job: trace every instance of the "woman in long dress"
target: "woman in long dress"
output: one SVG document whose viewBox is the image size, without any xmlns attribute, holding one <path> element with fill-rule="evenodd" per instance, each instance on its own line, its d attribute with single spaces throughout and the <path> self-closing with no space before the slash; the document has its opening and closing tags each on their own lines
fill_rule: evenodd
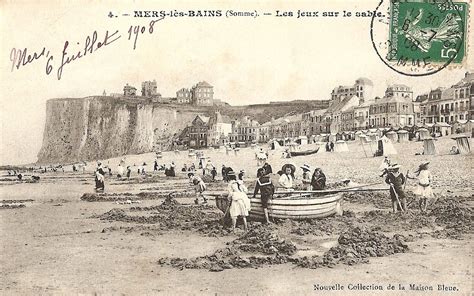
<svg viewBox="0 0 474 296">
<path fill-rule="evenodd" d="M 420 211 L 426 212 L 427 208 L 427 203 L 428 199 L 434 199 L 434 195 L 431 186 L 432 176 L 428 168 L 429 161 L 421 164 L 415 173 L 415 177 L 411 177 L 410 179 L 417 179 L 418 181 L 417 185 L 413 193 L 420 198 L 419 205 Z"/>
<path fill-rule="evenodd" d="M 250 201 L 247 195 L 248 190 L 244 184 L 241 180 L 237 181 L 234 172 L 228 172 L 227 176 L 230 180 L 230 184 L 228 186 L 228 190 L 229 194 L 228 197 L 231 201 L 229 212 L 232 222 L 232 231 L 236 230 L 235 229 L 236 223 L 238 216 L 242 217 L 244 225 L 244 230 L 247 231 L 248 229 L 247 221 L 246 217 L 249 215 L 250 207 Z"/>
</svg>

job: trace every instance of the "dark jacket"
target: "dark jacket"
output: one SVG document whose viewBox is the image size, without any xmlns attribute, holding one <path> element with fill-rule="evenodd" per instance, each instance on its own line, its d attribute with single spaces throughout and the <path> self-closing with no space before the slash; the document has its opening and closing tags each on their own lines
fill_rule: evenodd
<svg viewBox="0 0 474 296">
<path fill-rule="evenodd" d="M 325 189 L 326 183 L 326 177 L 324 173 L 320 171 L 319 175 L 317 175 L 313 174 L 311 181 L 312 189 L 315 190 L 321 190 Z"/>
<path fill-rule="evenodd" d="M 263 176 L 258 179 L 256 183 L 254 192 L 254 196 L 260 191 L 262 197 L 267 198 L 271 198 L 275 192 L 275 188 L 269 176 Z"/>
<path fill-rule="evenodd" d="M 395 192 L 399 197 L 400 198 L 406 198 L 405 194 L 403 190 L 403 184 L 405 184 L 406 180 L 405 176 L 401 173 L 397 176 L 395 176 L 392 172 L 388 172 L 386 176 L 385 181 L 387 184 L 393 185 L 390 187 L 390 193 L 392 197 L 395 196 Z"/>
</svg>

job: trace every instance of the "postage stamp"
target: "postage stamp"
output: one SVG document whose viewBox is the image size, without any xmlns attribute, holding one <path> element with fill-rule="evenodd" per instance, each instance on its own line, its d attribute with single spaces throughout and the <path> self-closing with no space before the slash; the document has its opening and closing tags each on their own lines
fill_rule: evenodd
<svg viewBox="0 0 474 296">
<path fill-rule="evenodd" d="M 411 76 L 421 76 L 433 74 L 440 71 L 448 66 L 454 66 L 462 64 L 467 55 L 469 4 L 465 2 L 453 2 L 449 0 L 396 0 L 386 1 L 382 0 L 376 10 L 385 12 L 381 18 L 373 17 L 371 25 L 371 36 L 374 48 L 384 63 L 398 73 Z"/>
</svg>

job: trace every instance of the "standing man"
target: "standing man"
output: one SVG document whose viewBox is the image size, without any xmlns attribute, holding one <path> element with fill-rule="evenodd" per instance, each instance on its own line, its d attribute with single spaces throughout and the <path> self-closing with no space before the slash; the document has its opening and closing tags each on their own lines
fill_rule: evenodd
<svg viewBox="0 0 474 296">
<path fill-rule="evenodd" d="M 98 164 L 95 174 L 95 187 L 96 191 L 104 191 L 105 189 L 105 172 L 100 161 Z"/>
</svg>

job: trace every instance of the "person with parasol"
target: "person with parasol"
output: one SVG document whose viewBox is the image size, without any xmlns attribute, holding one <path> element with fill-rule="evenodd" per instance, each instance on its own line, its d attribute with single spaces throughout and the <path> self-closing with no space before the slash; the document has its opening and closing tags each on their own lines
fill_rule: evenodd
<svg viewBox="0 0 474 296">
<path fill-rule="evenodd" d="M 415 172 L 415 177 L 411 177 L 407 175 L 407 178 L 412 179 L 418 179 L 418 184 L 414 191 L 413 190 L 414 194 L 420 198 L 419 207 L 421 212 L 426 212 L 427 208 L 427 199 L 433 199 L 434 195 L 431 187 L 432 177 L 431 173 L 428 169 L 429 162 L 423 162 L 418 168 Z"/>
</svg>

